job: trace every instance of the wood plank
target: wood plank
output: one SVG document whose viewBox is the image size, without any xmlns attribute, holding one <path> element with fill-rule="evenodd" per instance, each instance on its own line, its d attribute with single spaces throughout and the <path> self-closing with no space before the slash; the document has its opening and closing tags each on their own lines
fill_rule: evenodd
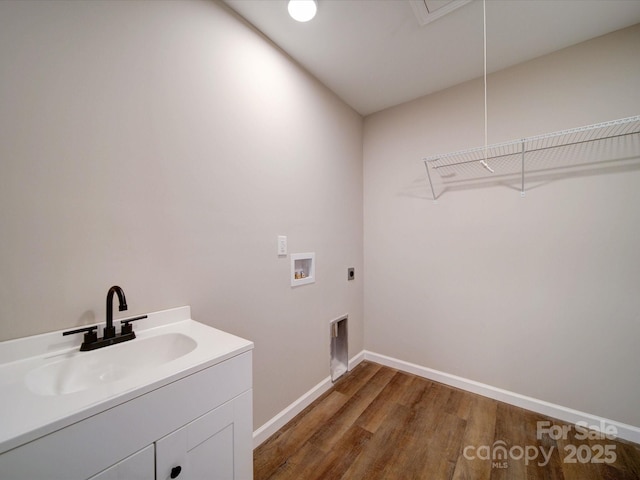
<svg viewBox="0 0 640 480">
<path fill-rule="evenodd" d="M 538 414 L 519 408 L 517 410 L 520 414 L 521 421 L 524 426 L 524 430 L 526 433 L 526 446 L 535 446 L 539 451 L 538 457 L 530 462 L 527 468 L 528 475 L 534 478 L 538 478 L 546 480 L 563 480 L 564 476 L 562 466 L 562 458 L 556 441 L 548 435 L 543 435 L 538 439 L 538 422 L 544 419 Z M 555 423 L 556 421 L 548 419 L 548 421 Z"/>
<path fill-rule="evenodd" d="M 403 426 L 410 424 L 413 417 L 413 411 L 409 408 L 402 405 L 395 405 L 389 413 L 387 417 L 388 421 L 381 425 L 358 457 L 342 477 L 344 479 L 365 479 L 370 480 L 389 478 L 385 476 L 385 468 L 393 459 L 398 452 L 401 439 L 403 435 Z"/>
<path fill-rule="evenodd" d="M 413 387 L 415 387 L 414 380 L 412 376 L 399 372 L 397 372 L 381 392 L 369 405 L 356 421 L 356 424 L 370 432 L 375 433 L 394 407 L 407 392 L 411 392 Z"/>
<path fill-rule="evenodd" d="M 606 478 L 606 473 L 601 464 L 587 463 L 583 463 L 578 460 L 578 455 L 573 455 L 578 449 L 584 446 L 591 451 L 591 446 L 588 440 L 579 439 L 575 437 L 575 430 L 572 425 L 570 430 L 565 438 L 559 438 L 557 441 L 559 455 L 561 459 L 563 475 L 566 480 L 593 480 Z M 554 425 L 562 425 L 562 422 L 554 421 Z"/>
<path fill-rule="evenodd" d="M 355 423 L 360 416 L 386 386 L 396 373 L 393 369 L 378 369 L 374 375 L 352 395 L 346 403 L 320 426 L 309 440 L 322 450 L 328 453 L 332 448 L 333 444 Z"/>
<path fill-rule="evenodd" d="M 316 468 L 314 473 L 318 478 L 327 479 L 337 479 L 342 478 L 344 474 L 361 453 L 372 436 L 372 433 L 356 425 L 348 429 L 340 439 L 335 444 L 329 453 L 323 457 L 322 462 Z M 304 476 L 299 476 L 298 479 L 309 478 Z"/>
<path fill-rule="evenodd" d="M 279 431 L 257 448 L 254 452 L 254 478 L 267 478 L 299 448 L 330 418 L 348 401 L 349 397 L 339 392 L 333 390 L 313 403 L 313 407 L 305 410 L 304 414 L 299 415 Z"/>
<path fill-rule="evenodd" d="M 333 388 L 334 390 L 342 393 L 347 396 L 352 396 L 368 382 L 372 376 L 376 374 L 383 366 L 367 361 L 363 361 L 353 369 L 336 382 Z"/>
<path fill-rule="evenodd" d="M 454 480 L 489 480 L 491 473 L 491 463 L 487 461 L 476 458 L 476 451 L 478 447 L 485 445 L 492 445 L 494 440 L 497 405 L 497 401 L 476 395 L 471 402 L 471 406 L 469 410 L 465 432 L 461 442 L 461 453 L 458 458 L 452 478 Z M 466 456 L 464 449 L 470 447 Z"/>
<path fill-rule="evenodd" d="M 428 390 L 435 384 L 429 380 L 409 374 L 405 374 L 412 379 L 406 391 L 400 392 L 397 402 L 398 404 L 413 408 L 414 407 L 421 402 L 423 397 L 428 394 Z"/>
<path fill-rule="evenodd" d="M 398 462 L 393 470 L 388 471 L 393 474 L 388 478 L 402 478 L 405 473 L 407 478 L 423 479 L 428 478 L 452 478 L 459 452 L 460 444 L 466 428 L 466 421 L 454 415 L 439 412 L 435 409 L 430 412 L 423 411 L 416 411 L 415 427 L 411 431 L 412 435 L 407 438 L 406 445 L 403 451 L 406 460 Z"/>
<path fill-rule="evenodd" d="M 297 480 L 305 478 L 319 478 L 314 475 L 318 467 L 324 458 L 324 453 L 318 449 L 312 444 L 305 442 L 296 450 L 291 450 L 291 455 L 283 459 L 275 468 L 270 471 L 263 469 L 254 469 L 254 479 L 257 480 L 275 479 L 280 480 Z"/>
<path fill-rule="evenodd" d="M 630 478 L 640 479 L 640 447 L 636 447 L 627 443 L 621 442 L 616 442 L 612 444 L 616 446 L 616 461 L 613 463 L 618 471 L 624 472 L 626 474 L 630 475 Z M 610 444 L 613 442 L 600 442 L 604 444 Z"/>
</svg>

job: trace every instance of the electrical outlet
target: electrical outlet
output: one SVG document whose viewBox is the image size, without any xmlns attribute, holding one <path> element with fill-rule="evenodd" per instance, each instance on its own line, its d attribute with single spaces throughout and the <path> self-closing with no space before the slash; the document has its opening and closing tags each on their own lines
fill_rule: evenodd
<svg viewBox="0 0 640 480">
<path fill-rule="evenodd" d="M 349 267 L 348 270 L 348 280 L 354 280 L 355 278 L 355 271 L 354 267 Z"/>
</svg>

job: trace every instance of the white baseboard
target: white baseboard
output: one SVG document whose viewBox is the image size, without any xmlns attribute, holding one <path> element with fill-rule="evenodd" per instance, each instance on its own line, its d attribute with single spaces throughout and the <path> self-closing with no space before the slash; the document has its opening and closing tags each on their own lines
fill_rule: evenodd
<svg viewBox="0 0 640 480">
<path fill-rule="evenodd" d="M 316 385 L 259 428 L 253 434 L 253 448 L 256 448 L 285 425 L 309 405 L 329 389 L 332 385 L 331 377 L 328 376 Z M 365 352 L 361 351 L 349 361 L 349 370 L 353 369 L 356 365 L 363 361 L 365 357 Z"/>
<path fill-rule="evenodd" d="M 349 362 L 349 370 L 351 370 L 365 359 L 365 351 L 363 350 L 352 358 Z"/>
<path fill-rule="evenodd" d="M 363 360 L 367 360 L 405 372 L 516 406 L 556 419 L 573 424 L 584 421 L 587 425 L 601 429 L 612 426 L 617 430 L 616 437 L 640 444 L 640 428 L 537 399 L 443 372 L 372 352 L 363 350 L 349 361 L 349 371 Z M 254 449 L 264 442 L 332 386 L 331 378 L 327 377 L 254 432 L 253 437 Z"/>
<path fill-rule="evenodd" d="M 471 380 L 393 358 L 364 350 L 364 359 L 448 385 L 519 407 L 572 424 L 583 422 L 598 429 L 613 426 L 617 431 L 616 437 L 640 444 L 640 428 L 562 406 L 516 393 Z"/>
<path fill-rule="evenodd" d="M 332 385 L 331 378 L 328 376 L 310 390 L 304 394 L 271 419 L 256 430 L 253 434 L 253 447 L 254 449 L 264 442 L 309 405 L 329 389 Z"/>
</svg>

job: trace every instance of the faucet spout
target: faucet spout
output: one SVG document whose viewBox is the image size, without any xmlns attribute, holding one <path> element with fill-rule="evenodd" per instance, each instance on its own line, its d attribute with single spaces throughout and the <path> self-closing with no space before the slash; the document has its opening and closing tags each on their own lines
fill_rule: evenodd
<svg viewBox="0 0 640 480">
<path fill-rule="evenodd" d="M 112 286 L 108 292 L 106 302 L 106 325 L 104 329 L 104 339 L 114 338 L 116 334 L 115 328 L 113 325 L 113 300 L 114 294 L 117 294 L 119 302 L 119 311 L 124 311 L 128 309 L 125 294 L 121 287 L 117 286 Z"/>
</svg>

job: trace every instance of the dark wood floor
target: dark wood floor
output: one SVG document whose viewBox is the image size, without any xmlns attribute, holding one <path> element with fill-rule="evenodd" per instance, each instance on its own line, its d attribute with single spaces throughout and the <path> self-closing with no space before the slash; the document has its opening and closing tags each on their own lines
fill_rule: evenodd
<svg viewBox="0 0 640 480">
<path fill-rule="evenodd" d="M 640 479 L 640 447 L 630 443 L 606 439 L 581 439 L 574 426 L 564 439 L 559 431 L 564 423 L 503 403 L 365 361 L 357 366 L 320 398 L 254 451 L 254 480 L 294 479 L 298 480 L 329 479 L 432 479 L 481 480 L 485 479 L 634 480 Z M 548 421 L 556 440 L 546 433 L 537 439 L 537 421 Z"/>
</svg>

